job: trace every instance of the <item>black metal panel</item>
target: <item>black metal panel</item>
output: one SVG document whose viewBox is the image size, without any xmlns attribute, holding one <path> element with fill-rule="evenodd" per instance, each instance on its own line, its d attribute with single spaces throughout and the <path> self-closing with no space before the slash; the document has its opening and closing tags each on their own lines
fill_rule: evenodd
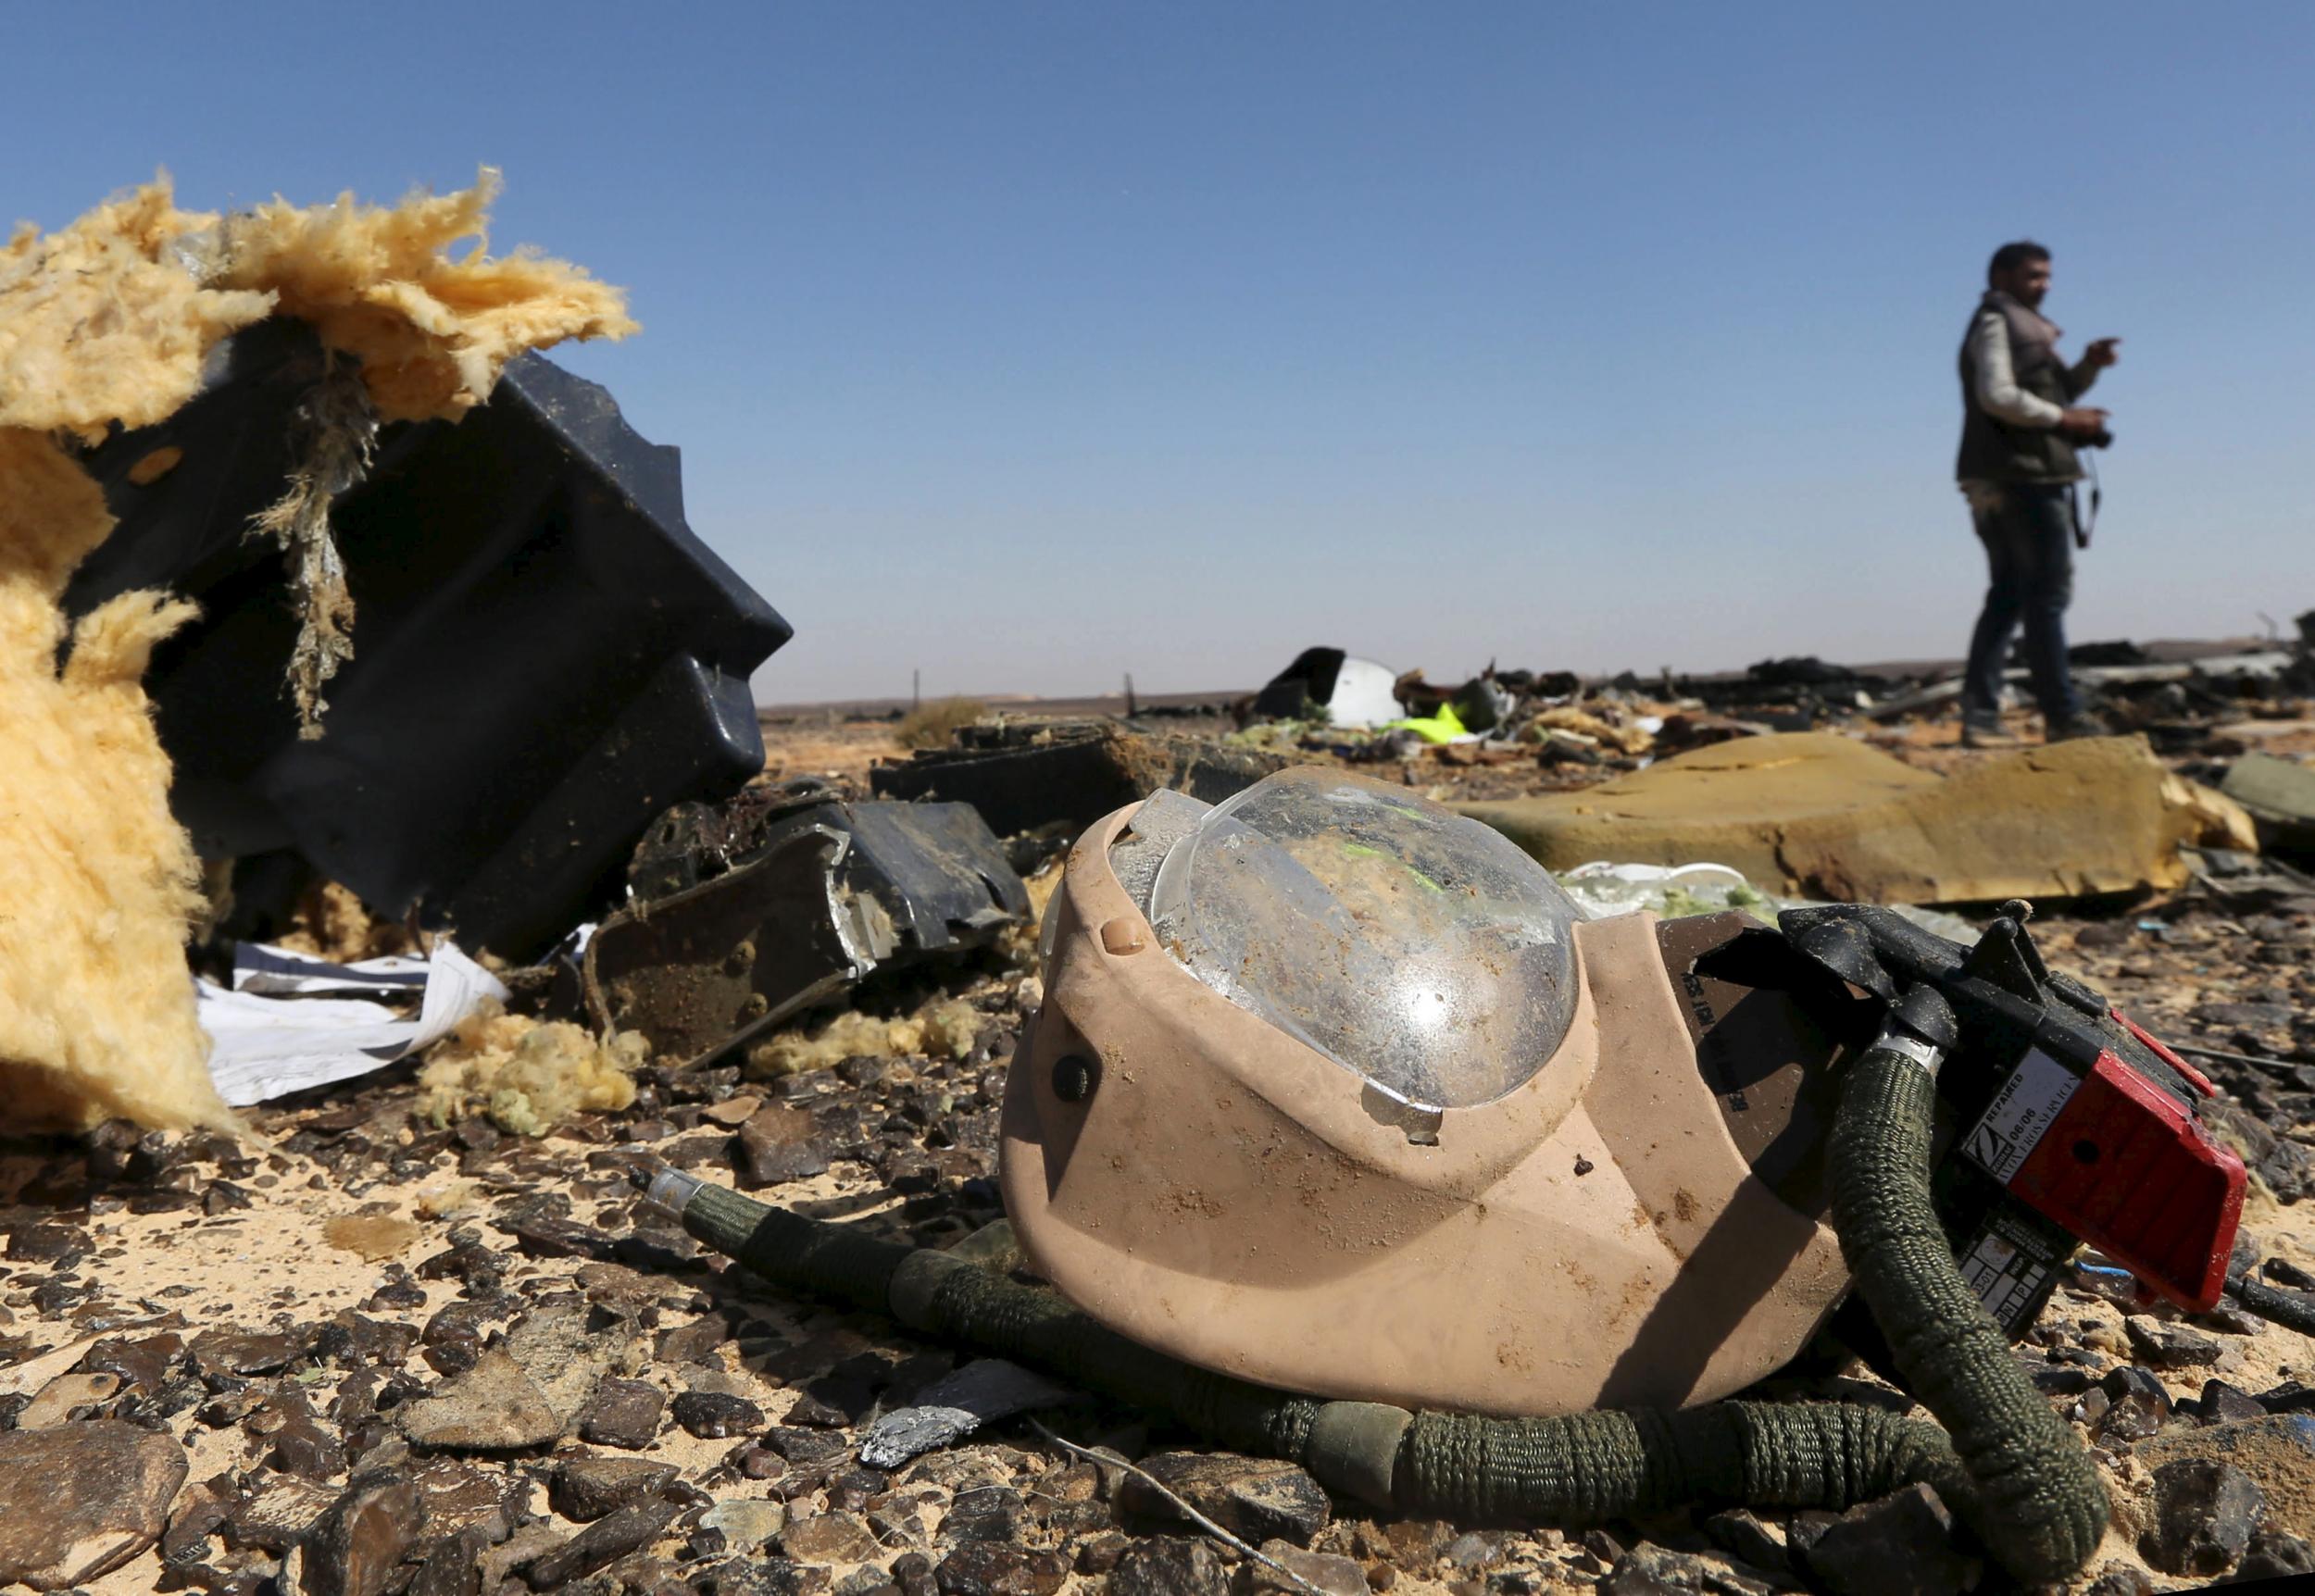
<svg viewBox="0 0 2315 1596">
<path fill-rule="evenodd" d="M 224 344 L 214 381 L 167 423 L 114 437 L 86 456 L 121 525 L 75 577 L 66 605 L 77 614 L 135 586 L 164 586 L 199 600 L 205 617 L 157 654 L 147 682 L 177 777 L 172 801 L 205 854 L 240 855 L 290 847 L 382 912 L 455 920 L 463 941 L 517 957 L 532 953 L 615 897 L 628 853 L 654 817 L 677 801 L 726 797 L 762 767 L 748 676 L 792 634 L 782 618 L 695 537 L 683 519 L 678 452 L 636 435 L 607 392 L 532 355 L 510 363 L 491 402 L 461 420 L 385 427 L 369 479 L 335 503 L 332 517 L 357 608 L 353 658 L 328 685 L 323 737 L 304 741 L 282 680 L 297 628 L 278 545 L 244 535 L 251 517 L 281 494 L 293 446 L 292 413 L 323 371 L 324 352 L 303 324 L 277 318 Z M 183 459 L 147 487 L 129 481 L 136 462 L 172 443 Z"/>
</svg>

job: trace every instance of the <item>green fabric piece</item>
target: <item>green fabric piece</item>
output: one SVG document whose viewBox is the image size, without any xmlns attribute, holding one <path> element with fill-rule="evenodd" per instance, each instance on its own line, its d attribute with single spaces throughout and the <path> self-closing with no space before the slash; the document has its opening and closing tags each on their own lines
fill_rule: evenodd
<svg viewBox="0 0 2315 1596">
<path fill-rule="evenodd" d="M 1429 743 L 1443 744 L 1470 734 L 1451 703 L 1443 703 L 1433 717 L 1421 718 L 1410 717 L 1386 722 L 1386 729 L 1410 729 Z"/>
</svg>

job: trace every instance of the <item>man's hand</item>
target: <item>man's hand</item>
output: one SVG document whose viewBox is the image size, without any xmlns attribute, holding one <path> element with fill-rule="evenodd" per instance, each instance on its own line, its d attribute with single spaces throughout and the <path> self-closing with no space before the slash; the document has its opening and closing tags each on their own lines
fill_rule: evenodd
<svg viewBox="0 0 2315 1596">
<path fill-rule="evenodd" d="M 2096 370 L 2112 367 L 2119 362 L 2118 345 L 2121 340 L 2118 337 L 2108 337 L 2094 341 L 2086 346 L 2081 363 L 2089 369 Z"/>
<path fill-rule="evenodd" d="M 2058 430 L 2076 440 L 2088 440 L 2102 436 L 2107 430 L 2107 422 L 2109 413 L 2105 409 L 2094 407 L 2067 407 L 2057 424 Z"/>
</svg>

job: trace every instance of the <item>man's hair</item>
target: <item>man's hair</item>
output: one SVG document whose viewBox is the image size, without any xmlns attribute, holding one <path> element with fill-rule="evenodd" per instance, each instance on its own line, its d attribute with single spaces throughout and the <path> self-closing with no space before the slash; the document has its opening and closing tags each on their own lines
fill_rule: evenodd
<svg viewBox="0 0 2315 1596">
<path fill-rule="evenodd" d="M 1994 252 L 1986 270 L 1989 285 L 2003 274 L 2031 262 L 2046 261 L 2051 258 L 2050 250 L 2039 243 L 2026 239 L 2005 243 Z"/>
</svg>

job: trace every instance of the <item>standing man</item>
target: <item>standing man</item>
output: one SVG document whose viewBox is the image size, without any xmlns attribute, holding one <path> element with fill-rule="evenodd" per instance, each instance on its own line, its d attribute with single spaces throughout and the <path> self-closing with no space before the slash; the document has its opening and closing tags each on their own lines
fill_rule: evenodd
<svg viewBox="0 0 2315 1596">
<path fill-rule="evenodd" d="M 2055 349 L 2061 331 L 2038 312 L 2052 279 L 2050 253 L 2039 243 L 2024 241 L 2002 244 L 1988 264 L 1988 287 L 1968 330 L 1959 362 L 1965 410 L 1957 473 L 1988 557 L 1992 580 L 1971 643 L 1963 691 L 1963 743 L 1971 746 L 2011 745 L 1998 720 L 2002 676 L 2011 637 L 2022 619 L 2032 688 L 2050 742 L 2096 732 L 2083 716 L 2069 673 L 2063 616 L 2071 596 L 2072 547 L 2087 543 L 2076 516 L 2075 485 L 2083 477 L 2076 448 L 2105 443 L 2107 410 L 2075 405 L 2100 370 L 2117 361 L 2116 337 L 2093 341 L 2073 366 L 2063 365 Z"/>
</svg>

